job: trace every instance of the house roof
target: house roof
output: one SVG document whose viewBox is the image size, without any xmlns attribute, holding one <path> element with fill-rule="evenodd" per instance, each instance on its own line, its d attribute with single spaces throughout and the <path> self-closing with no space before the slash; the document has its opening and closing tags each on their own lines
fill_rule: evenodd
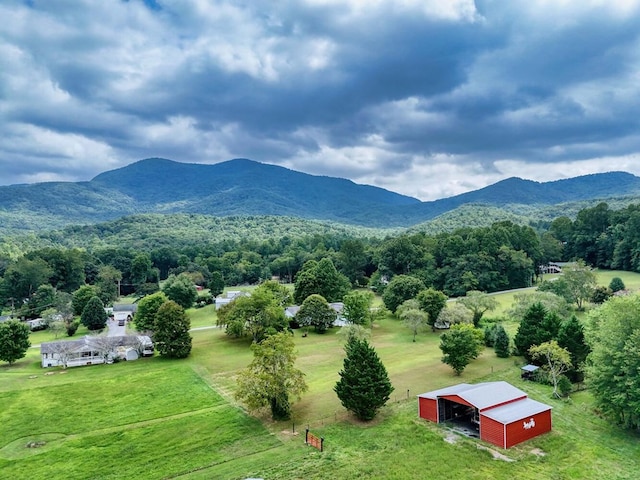
<svg viewBox="0 0 640 480">
<path fill-rule="evenodd" d="M 552 407 L 528 398 L 526 398 L 521 400 L 491 409 L 481 413 L 482 415 L 499 422 L 503 424 L 508 424 L 537 414 L 552 409 Z"/>
<path fill-rule="evenodd" d="M 535 365 L 533 365 L 529 364 L 522 367 L 521 366 L 521 370 L 528 372 L 533 372 L 541 368 Z"/>
<path fill-rule="evenodd" d="M 503 381 L 488 382 L 471 385 L 467 384 L 460 384 L 419 395 L 419 397 L 435 399 L 447 396 L 455 395 L 472 405 L 479 410 L 483 410 L 487 408 L 507 402 L 511 402 L 520 398 L 525 398 L 527 394 L 508 383 Z"/>
<path fill-rule="evenodd" d="M 293 317 L 297 314 L 301 307 L 297 305 L 292 306 L 285 307 L 285 314 L 289 317 Z M 333 302 L 328 304 L 336 313 L 340 315 L 343 311 L 344 305 L 342 302 Z"/>
<path fill-rule="evenodd" d="M 87 349 L 91 349 L 94 347 L 93 342 L 97 337 L 88 335 L 76 340 L 64 340 L 52 342 L 45 342 L 41 344 L 41 354 L 48 353 L 57 353 L 56 345 L 66 344 L 75 351 L 82 351 Z M 141 344 L 152 343 L 150 337 L 141 335 L 126 335 L 120 336 L 107 337 L 113 340 L 113 347 L 128 346 L 135 346 Z"/>
</svg>

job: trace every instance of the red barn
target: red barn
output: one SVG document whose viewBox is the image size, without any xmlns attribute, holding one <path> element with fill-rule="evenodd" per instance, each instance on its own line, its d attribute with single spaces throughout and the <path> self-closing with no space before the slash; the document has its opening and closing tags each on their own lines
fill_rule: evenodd
<svg viewBox="0 0 640 480">
<path fill-rule="evenodd" d="M 468 424 L 478 431 L 479 437 L 483 440 L 503 448 L 508 448 L 551 430 L 551 407 L 528 398 L 526 393 L 504 381 L 475 384 L 460 384 L 418 395 L 419 417 L 438 423 L 451 422 Z"/>
</svg>

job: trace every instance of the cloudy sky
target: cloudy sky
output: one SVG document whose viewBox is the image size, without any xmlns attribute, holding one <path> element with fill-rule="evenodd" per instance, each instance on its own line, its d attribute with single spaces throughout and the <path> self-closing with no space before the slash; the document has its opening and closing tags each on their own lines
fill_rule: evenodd
<svg viewBox="0 0 640 480">
<path fill-rule="evenodd" d="M 282 0 L 278 2 L 257 0 L 1 0 L 0 15 L 0 184 L 88 180 L 99 173 L 149 157 L 161 157 L 183 162 L 216 163 L 240 156 L 313 174 L 342 177 L 428 200 L 473 190 L 512 176 L 545 181 L 619 169 L 640 175 L 640 0 Z"/>
</svg>

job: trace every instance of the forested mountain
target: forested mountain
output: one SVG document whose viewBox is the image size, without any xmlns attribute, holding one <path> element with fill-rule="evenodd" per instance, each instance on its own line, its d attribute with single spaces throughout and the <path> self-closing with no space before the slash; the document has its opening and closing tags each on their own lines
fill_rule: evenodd
<svg viewBox="0 0 640 480">
<path fill-rule="evenodd" d="M 505 216 L 523 216 L 522 211 L 570 202 L 606 200 L 613 196 L 640 199 L 640 178 L 620 172 L 584 176 L 560 181 L 543 183 L 511 178 L 476 191 L 440 200 L 425 202 L 372 186 L 360 185 L 345 179 L 310 175 L 285 168 L 244 159 L 237 159 L 211 165 L 181 163 L 164 159 L 154 158 L 142 160 L 122 168 L 103 173 L 88 182 L 55 182 L 0 187 L 0 233 L 50 230 L 76 224 L 93 224 L 135 214 L 152 213 L 174 214 L 183 213 L 218 216 L 273 215 L 328 221 L 377 228 L 409 227 L 425 222 L 469 204 L 498 207 L 506 212 Z"/>
</svg>

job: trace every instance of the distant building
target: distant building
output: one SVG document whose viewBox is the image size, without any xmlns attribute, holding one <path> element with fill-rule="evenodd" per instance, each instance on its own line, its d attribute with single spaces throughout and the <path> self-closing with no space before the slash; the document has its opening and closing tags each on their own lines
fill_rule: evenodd
<svg viewBox="0 0 640 480">
<path fill-rule="evenodd" d="M 216 310 L 229 303 L 235 299 L 241 296 L 249 297 L 251 295 L 247 292 L 236 290 L 228 291 L 219 296 L 215 300 L 215 306 Z"/>
</svg>

